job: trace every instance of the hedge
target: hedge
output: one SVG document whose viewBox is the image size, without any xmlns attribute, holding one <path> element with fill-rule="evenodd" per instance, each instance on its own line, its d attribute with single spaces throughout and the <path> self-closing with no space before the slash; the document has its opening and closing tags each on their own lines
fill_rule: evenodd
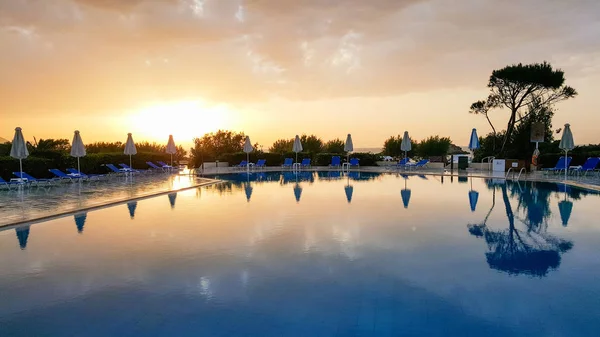
<svg viewBox="0 0 600 337">
<path fill-rule="evenodd" d="M 539 157 L 539 163 L 542 168 L 551 168 L 555 166 L 561 156 L 564 156 L 564 152 L 562 153 L 542 153 Z M 600 157 L 600 151 L 591 151 L 593 152 L 581 153 L 573 153 L 569 152 L 567 156 L 572 157 L 572 162 L 571 160 L 570 166 L 574 166 L 583 165 L 589 157 Z"/>
</svg>

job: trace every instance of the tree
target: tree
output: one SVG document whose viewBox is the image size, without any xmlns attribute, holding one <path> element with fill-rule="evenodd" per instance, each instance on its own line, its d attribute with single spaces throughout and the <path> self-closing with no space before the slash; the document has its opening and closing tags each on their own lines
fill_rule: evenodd
<svg viewBox="0 0 600 337">
<path fill-rule="evenodd" d="M 40 139 L 34 147 L 34 150 L 40 152 L 50 151 L 63 152 L 67 152 L 70 148 L 70 144 L 68 139 Z"/>
<path fill-rule="evenodd" d="M 271 153 L 282 153 L 291 152 L 293 147 L 294 139 L 279 139 L 272 144 L 268 151 Z"/>
<path fill-rule="evenodd" d="M 577 93 L 574 88 L 565 85 L 564 71 L 558 69 L 554 70 L 548 62 L 525 65 L 521 64 L 512 65 L 493 71 L 488 83 L 490 94 L 486 100 L 476 102 L 471 105 L 471 112 L 477 114 L 484 114 L 487 119 L 489 110 L 493 108 L 506 108 L 510 110 L 510 114 L 500 153 L 503 153 L 512 136 L 516 126 L 528 117 L 531 112 L 525 108 L 538 99 L 540 105 L 549 107 L 558 102 L 575 97 Z M 492 125 L 493 133 L 497 132 Z"/>
<path fill-rule="evenodd" d="M 451 139 L 447 137 L 432 136 L 418 143 L 417 151 L 416 151 L 419 156 L 423 158 L 433 156 L 444 156 L 448 153 L 451 143 Z"/>
<path fill-rule="evenodd" d="M 326 142 L 323 146 L 323 151 L 327 153 L 344 153 L 344 149 L 345 145 L 344 141 L 338 138 Z"/>
<path fill-rule="evenodd" d="M 194 166 L 197 167 L 205 161 L 212 161 L 218 159 L 218 156 L 224 154 L 242 152 L 246 135 L 242 132 L 238 132 L 219 130 L 215 133 L 209 133 L 200 138 L 194 138 L 194 146 L 190 151 L 190 158 Z"/>
<path fill-rule="evenodd" d="M 399 156 L 402 154 L 401 147 L 402 138 L 401 134 L 396 136 L 392 136 L 385 141 L 383 145 L 383 154 L 387 156 L 391 156 L 394 157 Z"/>
<path fill-rule="evenodd" d="M 322 152 L 323 146 L 323 142 L 320 138 L 315 135 L 309 135 L 303 134 L 300 138 L 303 148 L 303 152 L 318 153 Z"/>
</svg>

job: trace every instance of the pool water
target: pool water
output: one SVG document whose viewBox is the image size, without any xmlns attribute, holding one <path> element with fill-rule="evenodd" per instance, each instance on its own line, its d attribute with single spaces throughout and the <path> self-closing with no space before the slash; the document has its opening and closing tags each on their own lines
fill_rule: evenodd
<svg viewBox="0 0 600 337">
<path fill-rule="evenodd" d="M 596 192 L 546 183 L 516 183 L 499 180 L 389 174 L 324 172 L 295 174 L 290 172 L 220 176 L 228 182 L 65 217 L 15 229 L 0 230 L 0 336 L 596 336 L 600 328 L 600 227 L 597 220 L 600 197 Z"/>
</svg>

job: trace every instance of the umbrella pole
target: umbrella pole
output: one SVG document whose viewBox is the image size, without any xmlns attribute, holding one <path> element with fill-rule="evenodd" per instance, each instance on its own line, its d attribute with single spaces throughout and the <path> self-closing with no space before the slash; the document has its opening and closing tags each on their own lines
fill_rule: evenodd
<svg viewBox="0 0 600 337">
<path fill-rule="evenodd" d="M 247 153 L 247 172 L 249 175 L 249 153 Z"/>
<path fill-rule="evenodd" d="M 130 165 L 129 165 L 131 169 L 132 167 L 132 155 L 130 155 Z"/>
<path fill-rule="evenodd" d="M 171 166 L 173 166 L 173 154 L 171 154 Z"/>
<path fill-rule="evenodd" d="M 567 175 L 568 169 L 567 165 L 568 159 L 567 161 L 568 157 L 568 150 L 565 150 L 565 182 L 567 179 Z"/>
<path fill-rule="evenodd" d="M 23 174 L 22 163 L 22 159 L 19 159 L 20 167 L 20 182 L 23 182 Z"/>
<path fill-rule="evenodd" d="M 77 157 L 78 169 L 78 173 L 81 174 L 80 167 L 80 157 Z"/>
<path fill-rule="evenodd" d="M 298 157 L 297 159 L 298 155 L 298 152 L 296 152 L 296 158 L 295 162 L 297 163 L 298 161 Z"/>
</svg>

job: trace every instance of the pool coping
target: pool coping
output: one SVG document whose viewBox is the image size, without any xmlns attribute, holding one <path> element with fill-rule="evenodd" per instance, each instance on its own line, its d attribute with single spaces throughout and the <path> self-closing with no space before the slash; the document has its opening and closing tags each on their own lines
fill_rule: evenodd
<svg viewBox="0 0 600 337">
<path fill-rule="evenodd" d="M 102 209 L 129 202 L 142 200 L 196 188 L 201 187 L 208 186 L 224 182 L 223 180 L 209 178 L 212 176 L 245 173 L 244 171 L 235 170 L 231 168 L 221 168 L 224 172 L 204 172 L 196 176 L 209 181 L 176 190 L 163 191 L 152 193 L 147 195 L 109 202 L 102 204 L 41 217 L 7 224 L 0 224 L 0 231 L 47 221 L 80 213 Z M 504 176 L 496 176 L 480 171 L 455 172 L 446 170 L 437 172 L 429 170 L 415 171 L 389 170 L 384 167 L 370 167 L 351 169 L 350 172 L 362 172 L 390 174 L 423 175 L 445 177 L 468 177 L 486 179 L 497 179 L 502 180 L 557 183 L 561 183 L 571 186 L 594 191 L 600 193 L 600 185 L 595 185 L 569 180 L 552 179 L 536 176 L 537 177 L 526 176 L 519 180 L 511 179 Z M 294 172 L 291 170 L 283 170 L 279 167 L 272 167 L 259 171 L 254 170 L 250 172 Z M 310 172 L 333 171 L 327 167 L 312 167 L 312 168 L 300 170 L 301 171 Z"/>
<path fill-rule="evenodd" d="M 0 231 L 8 230 L 21 227 L 26 225 L 30 225 L 60 218 L 80 213 L 98 210 L 134 201 L 144 200 L 163 195 L 166 195 L 201 187 L 212 185 L 223 182 L 222 180 L 208 178 L 203 176 L 196 176 L 202 179 L 209 180 L 204 182 L 175 190 L 163 191 L 156 192 L 136 197 L 112 201 L 101 204 L 82 208 L 75 210 L 66 211 L 55 214 L 43 216 L 37 218 L 26 220 L 5 224 L 0 224 Z"/>
</svg>

